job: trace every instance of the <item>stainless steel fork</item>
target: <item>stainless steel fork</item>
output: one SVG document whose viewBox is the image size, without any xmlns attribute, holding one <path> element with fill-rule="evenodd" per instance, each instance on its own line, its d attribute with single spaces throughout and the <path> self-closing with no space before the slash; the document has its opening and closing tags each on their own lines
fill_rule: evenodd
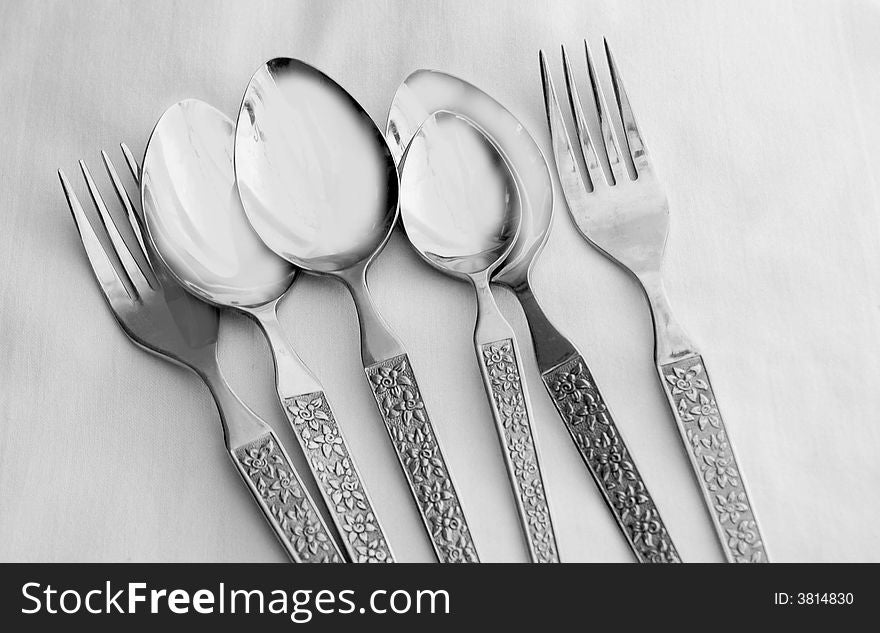
<svg viewBox="0 0 880 633">
<path fill-rule="evenodd" d="M 593 121 L 598 121 L 599 136 L 591 131 L 564 47 L 562 53 L 565 81 L 578 135 L 578 151 L 573 148 L 543 52 L 540 61 L 545 103 L 558 175 L 571 215 L 583 237 L 614 261 L 635 276 L 645 292 L 652 316 L 655 336 L 655 365 L 728 562 L 767 562 L 767 553 L 747 489 L 700 353 L 673 317 L 662 282 L 661 266 L 669 225 L 668 201 L 652 165 L 607 41 L 605 50 L 617 105 L 625 133 L 620 143 L 610 117 L 607 102 L 595 72 L 589 47 L 584 41 L 586 62 L 592 96 L 586 102 Z M 629 152 L 635 171 L 635 179 L 630 177 L 624 152 Z M 602 167 L 602 157 L 607 157 L 610 174 Z M 582 159 L 586 174 L 578 166 Z"/>
<path fill-rule="evenodd" d="M 57 172 L 90 264 L 105 298 L 119 324 L 133 342 L 150 352 L 193 370 L 203 379 L 211 391 L 220 414 L 226 446 L 232 460 L 260 508 L 290 557 L 295 562 L 343 562 L 341 553 L 285 451 L 272 429 L 246 406 L 232 391 L 221 373 L 216 355 L 219 324 L 218 310 L 187 293 L 171 276 L 141 231 L 142 221 L 107 154 L 102 151 L 103 162 L 136 239 L 140 257 L 147 265 L 138 263 L 109 212 L 85 163 L 79 163 L 91 197 L 98 212 L 104 231 L 121 266 L 119 271 L 103 247 L 63 171 Z M 139 168 L 130 151 L 123 143 L 121 147 L 134 180 L 139 181 Z"/>
</svg>

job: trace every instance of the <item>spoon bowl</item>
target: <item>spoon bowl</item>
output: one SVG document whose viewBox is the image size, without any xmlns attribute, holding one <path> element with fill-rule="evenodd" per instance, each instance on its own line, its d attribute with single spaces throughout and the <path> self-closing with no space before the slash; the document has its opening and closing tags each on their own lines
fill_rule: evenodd
<svg viewBox="0 0 880 633">
<path fill-rule="evenodd" d="M 236 129 L 235 166 L 239 190 L 249 221 L 268 247 L 287 260 L 311 272 L 337 273 L 372 258 L 384 245 L 396 220 L 398 190 L 395 164 L 381 134 L 367 113 L 345 90 L 325 74 L 302 61 L 278 57 L 264 64 L 253 76 L 244 95 Z"/>
<path fill-rule="evenodd" d="M 495 142 L 510 166 L 519 191 L 522 212 L 521 227 L 513 248 L 499 267 L 493 272 L 492 281 L 517 289 L 528 285 L 529 273 L 548 236 L 553 216 L 553 191 L 548 168 L 542 152 L 524 126 L 501 104 L 483 90 L 464 80 L 440 71 L 422 69 L 412 72 L 399 87 L 390 106 L 386 130 L 386 138 L 395 160 L 399 160 L 422 122 L 435 112 L 443 110 L 457 113 L 471 119 Z"/>
<path fill-rule="evenodd" d="M 234 128 L 232 121 L 217 109 L 199 100 L 191 99 L 177 103 L 165 112 L 153 130 L 143 168 L 143 203 L 148 233 L 161 259 L 184 287 L 207 302 L 224 307 L 250 307 L 262 305 L 277 299 L 285 293 L 295 279 L 296 269 L 265 246 L 249 224 L 240 203 L 231 166 L 233 147 L 231 141 Z"/>
<path fill-rule="evenodd" d="M 420 255 L 433 266 L 459 277 L 468 277 L 490 272 L 501 263 L 513 247 L 519 230 L 521 214 L 518 191 L 512 172 L 495 145 L 473 121 L 451 112 L 441 111 L 433 114 L 425 120 L 411 141 L 403 160 L 404 167 L 401 172 L 401 213 L 407 236 Z"/>
</svg>

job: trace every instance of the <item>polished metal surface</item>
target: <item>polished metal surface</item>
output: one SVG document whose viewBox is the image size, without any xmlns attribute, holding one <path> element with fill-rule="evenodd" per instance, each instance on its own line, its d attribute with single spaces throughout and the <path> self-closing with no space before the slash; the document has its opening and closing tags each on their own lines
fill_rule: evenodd
<svg viewBox="0 0 880 633">
<path fill-rule="evenodd" d="M 512 114 L 486 93 L 466 81 L 442 72 L 431 70 L 418 70 L 409 75 L 395 93 L 389 112 L 385 136 L 395 160 L 399 162 L 407 146 L 421 124 L 434 112 L 445 110 L 460 114 L 478 123 L 487 134 L 497 142 L 498 147 L 510 164 L 516 166 L 513 175 L 521 195 L 522 215 L 519 233 L 512 249 L 502 264 L 493 274 L 493 282 L 501 283 L 514 288 L 526 281 L 533 261 L 546 242 L 552 218 L 553 200 L 548 169 L 542 153 L 527 131 Z"/>
<path fill-rule="evenodd" d="M 477 318 L 474 336 L 475 348 L 532 562 L 560 562 L 531 423 L 533 417 L 522 369 L 521 358 L 512 329 L 498 310 L 489 286 L 490 276 L 513 248 L 521 223 L 520 197 L 514 177 L 504 157 L 486 134 L 468 118 L 442 110 L 428 117 L 413 136 L 400 162 L 402 219 L 409 240 L 423 259 L 443 272 L 472 283 L 477 296 Z"/>
<path fill-rule="evenodd" d="M 476 276 L 488 276 L 503 260 L 512 249 L 519 230 L 521 214 L 519 197 L 513 175 L 502 156 L 488 138 L 469 119 L 447 112 L 437 112 L 424 121 L 410 143 L 407 152 L 401 161 L 401 204 L 403 223 L 409 240 L 424 259 L 442 271 L 469 280 Z"/>
<path fill-rule="evenodd" d="M 378 129 L 360 105 L 328 76 L 296 59 L 280 58 L 269 61 L 252 76 L 239 114 L 235 148 L 236 173 L 241 197 L 250 222 L 266 244 L 284 258 L 311 272 L 335 273 L 357 265 L 375 255 L 384 244 L 396 219 L 397 183 L 393 161 Z"/>
<path fill-rule="evenodd" d="M 149 237 L 161 258 L 181 284 L 197 296 L 215 305 L 234 308 L 252 317 L 261 326 L 274 356 L 277 394 L 339 533 L 355 537 L 343 540 L 349 559 L 355 562 L 393 562 L 393 556 L 349 446 L 333 414 L 320 383 L 290 347 L 277 320 L 276 307 L 294 279 L 295 267 L 267 248 L 249 225 L 236 190 L 233 165 L 234 123 L 211 105 L 191 98 L 169 107 L 156 125 L 148 145 L 142 174 L 143 206 Z M 357 522 L 365 529 L 354 534 L 351 527 Z"/>
<path fill-rule="evenodd" d="M 379 409 L 438 559 L 444 562 L 478 562 L 478 556 L 457 493 L 403 345 L 375 309 L 367 285 L 367 268 L 387 241 L 398 215 L 398 182 L 395 164 L 379 130 L 357 101 L 329 77 L 304 62 L 286 57 L 270 60 L 254 74 L 245 93 L 238 118 L 235 140 L 235 172 L 241 199 L 249 221 L 265 244 L 280 256 L 308 272 L 336 277 L 348 287 L 356 306 L 360 328 L 363 365 Z M 430 455 L 431 468 L 423 469 L 413 455 Z M 443 490 L 442 499 L 430 491 Z"/>
<path fill-rule="evenodd" d="M 581 353 L 548 319 L 532 290 L 530 273 L 548 235 L 553 213 L 553 187 L 543 154 L 522 124 L 496 100 L 472 84 L 441 72 L 420 69 L 407 77 L 397 91 L 390 107 L 386 135 L 394 156 L 399 161 L 420 125 L 435 111 L 450 111 L 463 115 L 476 122 L 493 140 L 510 165 L 520 195 L 522 222 L 513 248 L 500 268 L 493 273 L 491 282 L 506 285 L 514 291 L 526 315 L 539 368 L 546 389 L 609 509 L 639 562 L 677 562 L 679 557 L 648 488 Z M 624 464 L 623 468 L 611 467 L 618 463 Z M 647 523 L 640 517 L 650 517 Z"/>
<path fill-rule="evenodd" d="M 261 305 L 280 297 L 294 281 L 296 268 L 269 250 L 254 232 L 244 214 L 236 189 L 232 163 L 234 123 L 210 105 L 191 98 L 169 107 L 158 122 L 151 136 L 143 170 L 144 211 L 147 229 L 160 257 L 183 286 L 204 300 L 220 306 L 247 307 Z"/>
<path fill-rule="evenodd" d="M 668 232 L 669 208 L 664 190 L 657 177 L 607 42 L 605 51 L 614 90 L 614 102 L 625 131 L 621 139 L 615 131 L 607 101 L 597 77 L 590 50 L 585 40 L 586 74 L 591 96 L 582 101 L 576 86 L 575 74 L 564 48 L 562 52 L 565 80 L 578 138 L 576 146 L 568 131 L 543 51 L 540 60 L 545 102 L 557 172 L 571 215 L 583 237 L 634 276 L 645 291 L 653 319 L 655 335 L 655 364 L 725 555 L 729 562 L 766 562 L 767 552 L 744 481 L 700 353 L 674 319 L 663 287 L 660 270 Z M 598 123 L 599 134 L 591 133 L 590 122 Z M 602 167 L 606 156 L 610 172 Z M 578 166 L 582 160 L 585 172 Z"/>
<path fill-rule="evenodd" d="M 220 370 L 217 358 L 218 310 L 189 294 L 175 281 L 149 242 L 143 239 L 143 218 L 139 216 L 107 154 L 102 152 L 104 163 L 120 202 L 125 209 L 129 225 L 122 230 L 134 236 L 135 247 L 127 243 L 109 212 L 84 162 L 79 162 L 91 196 L 100 217 L 104 236 L 109 239 L 113 254 L 106 251 L 63 172 L 59 171 L 59 178 L 90 264 L 109 307 L 122 328 L 133 342 L 150 352 L 191 369 L 203 379 L 211 391 L 219 411 L 227 449 L 242 478 L 291 559 L 297 562 L 343 562 L 341 553 L 290 460 L 272 429 L 246 406 L 231 390 Z M 135 181 L 139 180 L 140 172 L 128 149 L 123 144 L 123 151 Z M 281 486 L 288 496 L 266 494 L 276 485 Z M 118 258 L 119 268 L 112 262 Z"/>
</svg>

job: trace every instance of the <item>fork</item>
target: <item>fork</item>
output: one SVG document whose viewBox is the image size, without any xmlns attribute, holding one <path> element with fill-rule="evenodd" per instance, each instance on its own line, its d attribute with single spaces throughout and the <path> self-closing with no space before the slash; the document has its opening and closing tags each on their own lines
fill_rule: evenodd
<svg viewBox="0 0 880 633">
<path fill-rule="evenodd" d="M 102 151 L 102 160 L 135 238 L 140 257 L 146 264 L 138 263 L 110 213 L 85 163 L 78 161 L 90 195 L 98 212 L 103 229 L 121 266 L 120 272 L 99 239 L 63 171 L 57 171 L 64 193 L 89 261 L 103 295 L 120 326 L 134 343 L 154 354 L 191 369 L 205 381 L 219 410 L 226 447 L 238 471 L 290 558 L 295 562 L 344 562 L 341 553 L 285 450 L 272 429 L 236 396 L 221 373 L 217 357 L 219 321 L 218 310 L 188 294 L 172 277 L 154 250 L 150 241 L 143 238 L 143 218 L 139 215 L 107 153 Z M 140 168 L 124 142 L 121 148 L 132 177 L 139 183 Z"/>
<path fill-rule="evenodd" d="M 768 562 L 767 553 L 752 504 L 700 352 L 673 317 L 661 278 L 661 265 L 668 233 L 669 213 L 667 197 L 656 175 L 606 39 L 604 45 L 617 107 L 625 133 L 620 142 L 611 120 L 605 95 L 597 79 L 589 46 L 584 40 L 585 56 L 592 97 L 586 101 L 593 120 L 597 120 L 601 136 L 590 129 L 576 86 L 567 54 L 562 46 L 563 69 L 570 105 L 576 127 L 578 144 L 575 150 L 566 126 L 543 51 L 539 54 L 543 91 L 557 173 L 572 217 L 584 239 L 636 277 L 644 292 L 652 315 L 655 339 L 655 365 L 721 545 L 728 562 Z M 636 177 L 631 179 L 624 152 L 631 157 Z M 607 158 L 610 174 L 602 166 L 600 153 Z M 585 175 L 577 163 L 583 161 Z"/>
</svg>

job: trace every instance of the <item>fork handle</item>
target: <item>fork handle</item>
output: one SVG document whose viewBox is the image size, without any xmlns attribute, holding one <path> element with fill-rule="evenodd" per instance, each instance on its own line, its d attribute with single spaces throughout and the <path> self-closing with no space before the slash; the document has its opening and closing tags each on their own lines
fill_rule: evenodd
<svg viewBox="0 0 880 633">
<path fill-rule="evenodd" d="M 248 488 L 291 560 L 298 563 L 344 563 L 342 554 L 289 457 L 271 427 L 250 410 L 232 391 L 216 364 L 212 363 L 202 374 L 214 398 L 219 411 L 228 452 Z"/>
<path fill-rule="evenodd" d="M 574 443 L 637 559 L 640 563 L 675 563 L 681 561 L 653 499 L 640 473 L 582 356 L 576 352 L 571 358 L 554 368 L 543 373 L 542 379 L 559 415 L 570 434 Z"/>
<path fill-rule="evenodd" d="M 748 492 L 728 434 L 716 402 L 714 392 L 701 356 L 695 353 L 685 358 L 657 366 L 672 411 L 728 562 L 760 563 L 769 562 L 767 553 Z"/>
</svg>

